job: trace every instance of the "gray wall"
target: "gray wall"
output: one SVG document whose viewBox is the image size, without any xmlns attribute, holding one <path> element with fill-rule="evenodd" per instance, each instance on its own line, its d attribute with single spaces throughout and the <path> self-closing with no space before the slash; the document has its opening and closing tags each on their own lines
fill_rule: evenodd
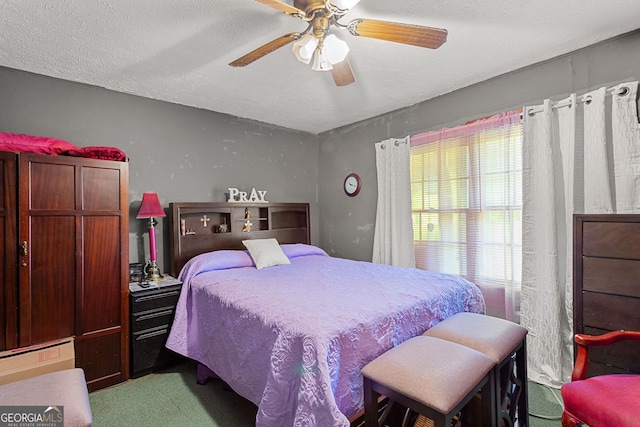
<svg viewBox="0 0 640 427">
<path fill-rule="evenodd" d="M 130 262 L 142 262 L 148 254 L 147 221 L 134 219 L 144 192 L 156 191 L 164 208 L 174 201 L 224 201 L 228 186 L 250 191 L 252 187 L 267 191 L 266 200 L 273 202 L 309 202 L 311 206 L 312 242 L 319 244 L 318 184 L 318 136 L 277 128 L 216 113 L 109 91 L 104 89 L 0 67 L 0 131 L 47 136 L 65 139 L 79 146 L 114 146 L 124 150 L 130 159 L 130 187 L 129 191 L 130 213 Z M 163 271 L 169 270 L 168 219 L 159 219 L 157 231 L 159 265 Z"/>
<path fill-rule="evenodd" d="M 389 138 L 398 138 L 423 132 L 462 124 L 470 120 L 538 103 L 546 98 L 559 99 L 573 92 L 580 93 L 603 86 L 640 79 L 640 31 L 633 32 L 552 60 L 488 80 L 425 102 L 369 120 L 321 134 L 320 148 L 319 199 L 321 226 L 320 246 L 335 256 L 370 261 L 372 254 L 377 192 L 374 143 Z M 357 172 L 363 180 L 363 188 L 356 198 L 348 198 L 342 191 L 343 179 L 350 172 Z"/>
<path fill-rule="evenodd" d="M 557 99 L 573 92 L 582 92 L 602 86 L 640 78 L 640 30 L 597 45 L 480 83 L 419 104 L 316 136 L 237 119 L 230 116 L 142 98 L 0 67 L 0 131 L 52 136 L 69 140 L 79 146 L 100 145 L 120 147 L 130 158 L 130 249 L 132 262 L 143 260 L 147 244 L 145 222 L 134 218 L 144 191 L 157 191 L 165 208 L 171 201 L 224 201 L 224 192 L 231 186 L 247 189 L 254 188 L 268 190 L 267 201 L 311 202 L 312 241 L 335 256 L 370 261 L 372 252 L 377 194 L 374 143 L 392 137 L 397 138 L 443 127 L 461 124 L 469 120 L 539 102 L 546 98 Z M 363 180 L 363 188 L 358 196 L 349 199 L 342 190 L 343 178 L 350 172 L 357 172 Z M 168 223 L 161 219 L 158 234 L 160 267 L 168 266 Z"/>
</svg>

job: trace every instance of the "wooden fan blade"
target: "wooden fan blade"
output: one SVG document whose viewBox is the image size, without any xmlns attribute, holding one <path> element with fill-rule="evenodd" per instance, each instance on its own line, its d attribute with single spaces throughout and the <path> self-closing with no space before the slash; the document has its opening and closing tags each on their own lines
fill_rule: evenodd
<svg viewBox="0 0 640 427">
<path fill-rule="evenodd" d="M 300 33 L 290 33 L 282 36 L 254 50 L 230 63 L 229 65 L 233 67 L 244 67 L 274 51 L 296 40 L 300 37 Z"/>
<path fill-rule="evenodd" d="M 302 10 L 290 5 L 281 2 L 277 0 L 255 0 L 260 3 L 271 7 L 284 13 L 292 16 L 305 17 L 306 13 Z"/>
<path fill-rule="evenodd" d="M 355 77 L 353 73 L 352 69 L 347 58 L 346 58 L 341 62 L 333 65 L 331 72 L 336 85 L 340 87 L 341 86 L 345 86 L 351 84 L 355 82 Z"/>
<path fill-rule="evenodd" d="M 435 49 L 439 47 L 446 41 L 448 32 L 444 29 L 420 26 L 416 25 L 366 19 L 352 21 L 348 26 L 355 28 L 350 32 L 357 36 L 372 38 L 406 44 L 427 48 Z"/>
</svg>

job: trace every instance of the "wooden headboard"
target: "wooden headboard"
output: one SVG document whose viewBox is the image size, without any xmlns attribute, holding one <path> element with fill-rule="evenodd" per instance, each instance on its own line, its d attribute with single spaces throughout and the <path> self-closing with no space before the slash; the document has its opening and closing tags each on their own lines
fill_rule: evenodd
<svg viewBox="0 0 640 427">
<path fill-rule="evenodd" d="M 170 202 L 170 232 L 171 274 L 176 278 L 186 262 L 191 258 L 199 254 L 216 250 L 229 249 L 245 249 L 241 240 L 253 239 L 275 238 L 281 243 L 310 243 L 309 203 L 253 203 L 233 202 L 229 203 L 211 202 Z M 251 223 L 249 232 L 245 229 L 247 221 Z"/>
</svg>

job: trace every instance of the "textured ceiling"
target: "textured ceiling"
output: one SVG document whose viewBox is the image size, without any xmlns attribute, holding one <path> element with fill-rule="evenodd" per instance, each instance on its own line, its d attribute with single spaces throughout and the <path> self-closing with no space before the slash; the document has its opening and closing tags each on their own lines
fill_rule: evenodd
<svg viewBox="0 0 640 427">
<path fill-rule="evenodd" d="M 341 29 L 334 32 L 350 45 L 349 59 L 357 81 L 347 87 L 336 87 L 330 73 L 313 71 L 295 59 L 288 45 L 244 68 L 231 68 L 228 63 L 263 44 L 284 34 L 305 29 L 305 22 L 250 0 L 0 0 L 0 65 L 142 96 L 229 114 L 287 128 L 313 133 L 319 133 L 408 106 L 504 73 L 569 52 L 640 27 L 640 0 L 547 0 L 525 1 L 501 0 L 362 0 L 341 21 L 348 22 L 356 18 L 371 18 L 445 28 L 449 31 L 448 41 L 439 49 L 433 50 L 353 36 Z"/>
</svg>

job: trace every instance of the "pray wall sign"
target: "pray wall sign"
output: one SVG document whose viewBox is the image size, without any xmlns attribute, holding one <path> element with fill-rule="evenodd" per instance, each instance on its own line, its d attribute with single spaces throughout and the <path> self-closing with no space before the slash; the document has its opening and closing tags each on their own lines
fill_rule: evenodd
<svg viewBox="0 0 640 427">
<path fill-rule="evenodd" d="M 236 188 L 228 188 L 229 192 L 229 197 L 227 202 L 244 202 L 263 203 L 267 203 L 267 200 L 265 200 L 266 190 L 257 190 L 254 188 L 252 188 L 251 192 L 241 191 Z"/>
</svg>

